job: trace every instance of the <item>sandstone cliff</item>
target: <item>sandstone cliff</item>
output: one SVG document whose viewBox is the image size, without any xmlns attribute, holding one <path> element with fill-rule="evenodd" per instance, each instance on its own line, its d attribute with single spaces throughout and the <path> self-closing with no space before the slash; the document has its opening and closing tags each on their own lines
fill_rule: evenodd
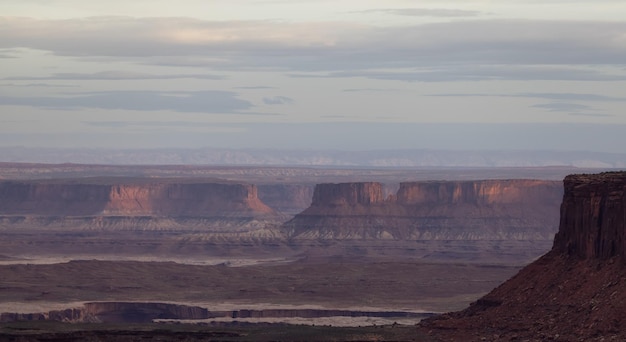
<svg viewBox="0 0 626 342">
<path fill-rule="evenodd" d="M 587 258 L 595 258 L 606 259 L 616 256 L 626 258 L 626 176 L 622 173 L 606 173 L 599 175 L 574 175 L 565 177 L 564 184 L 566 195 L 562 204 L 560 229 L 555 239 L 554 248 L 560 252 Z"/>
<path fill-rule="evenodd" d="M 398 239 L 443 239 L 448 240 L 467 239 L 472 240 L 491 239 L 551 239 L 558 226 L 558 212 L 563 190 L 559 182 L 534 180 L 487 180 L 483 181 L 438 181 L 401 183 L 396 194 L 384 197 L 383 185 L 375 182 L 363 183 L 319 184 L 315 189 L 311 206 L 288 222 L 283 227 L 292 238 L 329 238 L 350 239 L 375 238 Z"/>
<path fill-rule="evenodd" d="M 277 216 L 275 211 L 263 203 L 258 197 L 256 185 L 232 183 L 209 179 L 139 178 L 86 178 L 73 180 L 0 181 L 0 221 L 4 224 L 18 223 L 24 221 L 33 223 L 46 222 L 63 224 L 78 220 L 92 221 L 95 225 L 104 221 L 113 223 L 126 220 L 132 225 L 137 224 L 138 220 L 151 221 L 156 218 L 183 219 L 193 218 L 198 219 L 251 219 Z"/>
<path fill-rule="evenodd" d="M 461 338 L 468 341 L 491 340 L 495 341 L 526 340 L 591 341 L 626 340 L 626 257 L 625 253 L 626 247 L 626 172 L 617 172 L 592 175 L 573 175 L 565 178 L 559 230 L 555 237 L 553 249 L 535 262 L 522 269 L 519 273 L 465 310 L 457 313 L 451 313 L 426 321 L 422 325 L 443 340 L 453 340 Z"/>
</svg>

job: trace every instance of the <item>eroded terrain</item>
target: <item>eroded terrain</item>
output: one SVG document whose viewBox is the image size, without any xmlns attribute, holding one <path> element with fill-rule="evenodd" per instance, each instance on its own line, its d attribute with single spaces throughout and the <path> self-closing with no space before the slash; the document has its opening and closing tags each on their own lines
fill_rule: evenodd
<svg viewBox="0 0 626 342">
<path fill-rule="evenodd" d="M 202 322 L 206 324 L 227 324 L 231 321 L 349 326 L 398 323 L 410 326 L 429 314 L 462 309 L 550 249 L 559 214 L 536 209 L 558 207 L 562 190 L 554 179 L 571 171 L 567 169 L 468 169 L 430 170 L 178 167 L 151 167 L 3 164 L 1 168 L 2 188 L 0 234 L 0 308 L 4 321 L 27 319 L 52 319 L 79 322 L 108 322 L 103 317 L 139 317 Z M 433 197 L 418 183 L 429 177 L 479 181 L 490 176 L 497 179 L 531 178 L 539 181 L 496 182 L 492 191 L 476 182 L 428 182 L 427 187 L 440 186 Z M 225 313 L 211 317 L 169 316 L 151 306 L 159 303 Z M 113 308 L 128 307 L 128 303 L 143 303 L 128 310 L 105 310 L 98 315 L 50 314 L 69 309 L 81 311 L 87 303 L 118 303 Z M 350 180 L 346 189 L 358 189 L 361 184 L 379 184 L 377 191 L 364 193 L 333 190 L 334 183 Z M 412 187 L 411 204 L 395 204 L 402 181 Z M 297 236 L 285 222 L 302 212 Z M 461 217 L 472 217 L 472 224 L 464 228 Z M 68 191 L 65 183 L 83 189 L 76 192 Z M 329 197 L 315 186 L 324 182 Z M 380 231 L 410 232 L 410 234 L 387 234 Z M 531 184 L 542 189 L 525 192 Z M 338 234 L 319 234 L 329 230 Z M 430 204 L 416 204 L 426 199 Z"/>
</svg>

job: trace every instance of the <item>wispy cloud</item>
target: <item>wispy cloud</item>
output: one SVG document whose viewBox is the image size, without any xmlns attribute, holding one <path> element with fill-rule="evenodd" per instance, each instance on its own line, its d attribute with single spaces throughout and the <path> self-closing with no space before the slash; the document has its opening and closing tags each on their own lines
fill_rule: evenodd
<svg viewBox="0 0 626 342">
<path fill-rule="evenodd" d="M 344 89 L 341 91 L 346 92 L 383 92 L 398 91 L 398 89 L 392 88 L 350 88 L 348 89 Z"/>
<path fill-rule="evenodd" d="M 83 124 L 96 127 L 113 128 L 170 128 L 174 127 L 189 128 L 195 128 L 202 127 L 203 131 L 208 132 L 243 132 L 247 129 L 245 127 L 230 125 L 216 125 L 212 123 L 193 121 L 82 121 Z"/>
<path fill-rule="evenodd" d="M 595 117 L 611 117 L 615 116 L 610 114 L 596 113 L 581 113 L 575 112 L 573 113 L 569 113 L 569 115 L 574 116 L 578 116 Z"/>
<path fill-rule="evenodd" d="M 626 97 L 616 97 L 603 95 L 584 93 L 519 93 L 517 94 L 513 94 L 508 96 L 520 97 L 539 98 L 558 100 L 567 100 L 590 101 L 597 101 L 620 102 L 626 102 Z"/>
<path fill-rule="evenodd" d="M 539 104 L 531 106 L 537 108 L 545 109 L 552 112 L 577 112 L 584 111 L 593 110 L 593 108 L 589 106 L 580 104 L 573 103 L 553 102 L 554 103 Z"/>
<path fill-rule="evenodd" d="M 462 10 L 458 9 L 432 8 L 389 8 L 387 9 L 376 9 L 354 12 L 355 13 L 383 13 L 395 15 L 409 16 L 424 17 L 473 17 L 485 14 L 487 14 L 479 11 Z"/>
<path fill-rule="evenodd" d="M 341 115 L 323 115 L 319 117 L 321 118 L 330 119 L 346 119 L 350 118 L 349 116 Z"/>
<path fill-rule="evenodd" d="M 83 108 L 94 108 L 114 110 L 157 111 L 163 110 L 179 112 L 257 114 L 246 112 L 254 106 L 249 102 L 238 98 L 236 93 L 224 91 L 163 92 L 145 91 L 110 91 L 108 92 L 98 92 L 62 97 L 14 97 L 4 96 L 0 97 L 0 103 L 7 105 L 30 106 L 51 109 L 58 109 L 69 110 Z"/>
<path fill-rule="evenodd" d="M 262 89 L 275 89 L 275 87 L 267 86 L 240 86 L 238 87 L 234 87 L 234 89 L 247 89 L 251 90 Z"/>
<path fill-rule="evenodd" d="M 508 97 L 531 98 L 535 98 L 565 101 L 593 101 L 620 102 L 626 102 L 626 97 L 617 97 L 585 93 L 512 93 L 510 94 L 502 93 L 441 93 L 439 94 L 431 94 L 427 96 L 444 97 Z"/>
<path fill-rule="evenodd" d="M 84 56 L 113 56 L 134 62 L 201 67 L 210 67 L 216 70 L 242 70 L 267 69 L 298 71 L 323 71 L 419 68 L 440 67 L 444 65 L 494 65 L 511 66 L 534 65 L 583 65 L 587 67 L 601 65 L 621 65 L 626 58 L 626 46 L 624 42 L 625 22 L 525 20 L 499 19 L 466 20 L 398 27 L 378 27 L 373 25 L 331 22 L 317 23 L 291 23 L 267 21 L 206 21 L 187 18 L 154 18 L 101 17 L 69 20 L 43 20 L 23 18 L 0 18 L 0 48 L 22 47 L 50 51 L 58 55 Z M 564 72 L 556 72 L 543 77 L 536 73 L 533 79 L 571 79 L 585 75 L 569 76 Z M 501 68 L 493 77 L 521 79 L 523 75 L 507 73 L 506 68 Z M 419 73 L 411 75 L 412 79 L 430 77 L 439 79 L 443 76 Z M 589 73 L 586 78 L 611 79 L 598 70 L 596 75 Z M 398 79 L 399 75 L 373 74 L 367 76 Z M 614 75 L 614 79 L 623 79 L 623 75 Z M 195 58 L 190 66 L 189 58 Z"/>
<path fill-rule="evenodd" d="M 576 103 L 562 102 L 553 102 L 547 103 L 534 105 L 531 107 L 537 108 L 544 109 L 550 112 L 555 112 L 566 113 L 573 116 L 603 117 L 611 117 L 615 116 L 610 114 L 604 113 L 598 113 L 598 109 L 594 108 L 590 106 Z"/>
<path fill-rule="evenodd" d="M 268 105 L 280 105 L 291 104 L 295 101 L 294 100 L 288 97 L 284 96 L 276 96 L 272 97 L 265 97 L 263 98 L 263 102 Z"/>
<path fill-rule="evenodd" d="M 79 86 L 73 85 L 52 84 L 44 83 L 30 83 L 26 84 L 12 83 L 6 83 L 8 84 L 3 84 L 0 86 L 15 87 L 31 87 L 52 88 L 74 88 Z"/>
<path fill-rule="evenodd" d="M 218 80 L 226 78 L 224 76 L 208 74 L 152 74 L 129 71 L 114 71 L 105 71 L 93 73 L 56 73 L 50 76 L 24 77 L 12 77 L 4 78 L 4 80 L 137 80 L 178 79 L 185 78 Z"/>
<path fill-rule="evenodd" d="M 409 82 L 441 82 L 466 81 L 513 80 L 560 80 L 583 81 L 621 81 L 626 80 L 626 73 L 622 75 L 603 72 L 585 67 L 563 66 L 503 65 L 481 65 L 463 66 L 453 65 L 444 68 L 440 67 L 426 68 L 421 70 L 401 69 L 393 71 L 354 70 L 323 73 L 291 73 L 290 77 L 301 78 L 351 78 L 358 77 L 381 80 L 395 80 Z"/>
</svg>

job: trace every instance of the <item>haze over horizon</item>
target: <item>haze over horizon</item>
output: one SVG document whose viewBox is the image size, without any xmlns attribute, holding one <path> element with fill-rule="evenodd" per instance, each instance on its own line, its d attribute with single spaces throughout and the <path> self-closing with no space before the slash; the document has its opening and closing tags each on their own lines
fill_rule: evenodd
<svg viewBox="0 0 626 342">
<path fill-rule="evenodd" d="M 446 1 L 310 1 L 249 0 L 111 1 L 104 3 L 73 0 L 8 0 L 0 4 L 0 147 L 91 148 L 193 148 L 330 149 L 347 151 L 393 149 L 580 151 L 622 153 L 626 142 L 626 19 L 626 6 L 618 0 L 587 2 L 574 0 Z"/>
</svg>

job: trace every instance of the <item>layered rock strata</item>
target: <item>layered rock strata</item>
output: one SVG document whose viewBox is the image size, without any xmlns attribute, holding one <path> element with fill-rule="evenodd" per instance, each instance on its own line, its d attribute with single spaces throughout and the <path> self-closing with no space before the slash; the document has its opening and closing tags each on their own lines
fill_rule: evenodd
<svg viewBox="0 0 626 342">
<path fill-rule="evenodd" d="M 555 239 L 554 249 L 560 252 L 585 258 L 608 259 L 614 257 L 626 258 L 626 195 L 626 177 L 624 173 L 607 173 L 599 175 L 575 175 L 566 177 L 564 183 L 566 196 L 564 198 L 561 210 L 560 229 Z"/>
<path fill-rule="evenodd" d="M 95 225 L 106 225 L 106 221 L 112 224 L 127 222 L 131 225 L 156 224 L 153 220 L 162 218 L 175 219 L 205 219 L 216 220 L 253 219 L 275 217 L 277 213 L 259 199 L 256 185 L 233 183 L 207 179 L 121 178 L 83 178 L 85 179 L 66 180 L 0 181 L 0 221 L 4 225 L 17 224 L 21 222 L 58 224 L 62 226 L 64 222 L 73 225 L 79 221 L 91 221 Z"/>
<path fill-rule="evenodd" d="M 559 230 L 555 237 L 552 250 L 535 262 L 522 269 L 518 274 L 463 311 L 448 314 L 426 321 L 422 325 L 442 340 L 493 341 L 525 340 L 532 341 L 587 341 L 626 340 L 626 260 L 625 256 L 626 244 L 626 171 L 591 175 L 572 175 L 564 179 L 564 196 L 560 212 L 561 216 Z"/>
<path fill-rule="evenodd" d="M 360 239 L 364 238 L 469 240 L 494 239 L 551 239 L 558 228 L 558 213 L 563 191 L 559 182 L 535 180 L 485 180 L 481 181 L 438 181 L 401 183 L 396 194 L 384 196 L 384 185 L 375 182 L 361 183 L 322 184 L 316 186 L 311 206 L 285 224 L 283 228 L 293 238 L 321 238 Z"/>
</svg>

